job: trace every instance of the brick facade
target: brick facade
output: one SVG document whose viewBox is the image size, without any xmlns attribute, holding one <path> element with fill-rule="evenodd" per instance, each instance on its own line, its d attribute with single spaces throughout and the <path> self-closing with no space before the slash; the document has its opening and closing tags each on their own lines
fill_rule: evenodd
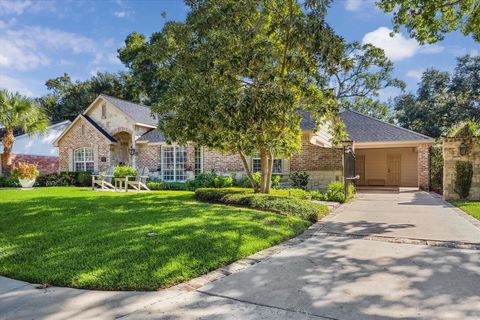
<svg viewBox="0 0 480 320">
<path fill-rule="evenodd" d="M 418 181 L 418 187 L 423 190 L 429 190 L 430 184 L 430 164 L 429 151 L 430 145 L 426 144 L 422 144 L 417 147 L 418 153 L 418 163 L 417 167 Z"/>
<path fill-rule="evenodd" d="M 239 172 L 243 172 L 244 168 L 240 156 L 237 154 L 222 154 L 216 151 L 205 149 L 203 151 L 203 164 L 204 171 L 210 171 L 214 170 L 218 172 L 229 173 Z"/>
<path fill-rule="evenodd" d="M 158 171 L 161 165 L 160 161 L 160 157 L 161 147 L 159 144 L 150 145 L 144 144 L 137 144 L 137 150 L 138 152 L 136 158 L 136 162 L 138 167 L 147 167 L 150 173 L 154 173 Z"/>
<path fill-rule="evenodd" d="M 59 154 L 60 159 L 59 164 L 59 171 L 73 171 L 73 152 L 75 149 L 88 147 L 93 149 L 94 158 L 95 172 L 106 172 L 110 165 L 110 142 L 90 124 L 83 119 L 81 117 L 58 142 Z"/>
<path fill-rule="evenodd" d="M 293 156 L 290 161 L 290 171 L 319 171 L 342 170 L 343 167 L 342 148 L 325 148 L 315 145 L 304 139 L 302 142 L 302 148 L 300 153 Z"/>
<path fill-rule="evenodd" d="M 54 173 L 58 172 L 59 166 L 59 157 L 55 156 L 40 156 L 36 155 L 18 154 L 14 154 L 12 157 L 12 163 L 15 168 L 16 163 L 21 162 L 34 163 L 37 167 L 41 175 L 47 174 Z"/>
</svg>

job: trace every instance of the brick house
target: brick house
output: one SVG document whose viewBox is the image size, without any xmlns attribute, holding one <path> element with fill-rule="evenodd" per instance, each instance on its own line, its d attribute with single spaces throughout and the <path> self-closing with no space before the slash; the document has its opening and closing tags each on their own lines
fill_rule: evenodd
<svg viewBox="0 0 480 320">
<path fill-rule="evenodd" d="M 238 155 L 227 155 L 192 144 L 184 146 L 167 143 L 161 133 L 156 130 L 158 120 L 148 107 L 101 94 L 55 141 L 54 145 L 59 148 L 59 171 L 78 171 L 105 172 L 111 166 L 122 164 L 148 168 L 151 176 L 166 181 L 185 181 L 200 172 L 208 172 L 214 170 L 219 173 L 240 176 L 244 174 L 242 163 Z M 354 149 L 361 161 L 356 161 L 355 168 L 361 174 L 360 183 L 364 185 L 387 185 L 428 187 L 428 147 L 433 143 L 433 139 L 405 129 L 347 110 L 341 114 Z M 301 124 L 303 132 L 301 152 L 288 159 L 276 159 L 274 163 L 274 172 L 288 179 L 289 173 L 295 171 L 306 171 L 310 176 L 310 188 L 323 189 L 330 181 L 343 179 L 343 148 L 334 148 L 329 144 L 328 128 L 317 129 L 313 120 L 305 114 Z M 249 162 L 253 171 L 260 171 L 260 159 L 250 157 Z"/>
</svg>

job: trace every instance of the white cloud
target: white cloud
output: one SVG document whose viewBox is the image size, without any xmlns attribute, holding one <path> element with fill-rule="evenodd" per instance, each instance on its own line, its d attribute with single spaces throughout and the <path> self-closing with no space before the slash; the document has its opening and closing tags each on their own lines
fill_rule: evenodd
<svg viewBox="0 0 480 320">
<path fill-rule="evenodd" d="M 5 14 L 14 14 L 19 15 L 23 13 L 27 8 L 33 5 L 33 2 L 29 0 L 23 1 L 19 0 L 15 1 L 9 0 L 0 0 L 0 15 Z"/>
<path fill-rule="evenodd" d="M 120 11 L 116 11 L 112 14 L 115 14 L 113 15 L 119 18 L 124 18 L 129 16 L 129 12 L 125 11 L 126 10 L 122 10 Z"/>
<path fill-rule="evenodd" d="M 420 81 L 422 77 L 424 70 L 425 69 L 413 69 L 408 71 L 407 70 L 406 76 L 414 79 L 418 81 Z"/>
<path fill-rule="evenodd" d="M 11 77 L 4 75 L 0 75 L 0 88 L 4 88 L 14 92 L 18 91 L 22 94 L 29 96 L 33 96 L 33 93 L 20 81 Z"/>
<path fill-rule="evenodd" d="M 0 0 L 0 15 L 20 15 L 26 12 L 38 12 L 46 10 L 51 11 L 55 11 L 55 4 L 53 1 L 45 0 L 40 1 L 24 0 Z"/>
<path fill-rule="evenodd" d="M 346 0 L 345 3 L 345 9 L 348 11 L 358 11 L 366 1 L 364 0 Z"/>
<path fill-rule="evenodd" d="M 0 67 L 21 70 L 27 70 L 50 64 L 49 55 L 54 52 L 63 51 L 69 51 L 76 54 L 81 53 L 94 53 L 98 50 L 94 41 L 86 37 L 73 33 L 58 30 L 35 26 L 27 26 L 19 29 L 13 29 L 0 30 L 0 48 L 3 48 L 0 52 Z"/>
<path fill-rule="evenodd" d="M 95 64 L 121 64 L 121 62 L 118 58 L 116 53 L 106 52 L 97 52 L 94 59 L 92 63 Z"/>
<path fill-rule="evenodd" d="M 444 48 L 440 46 L 434 45 L 420 46 L 416 40 L 407 38 L 402 35 L 397 33 L 391 38 L 390 34 L 392 30 L 386 27 L 379 27 L 379 28 L 366 34 L 363 38 L 363 43 L 369 43 L 383 49 L 388 58 L 393 61 L 397 61 L 412 57 L 418 53 L 428 54 L 432 54 L 440 52 L 444 50 Z"/>
</svg>

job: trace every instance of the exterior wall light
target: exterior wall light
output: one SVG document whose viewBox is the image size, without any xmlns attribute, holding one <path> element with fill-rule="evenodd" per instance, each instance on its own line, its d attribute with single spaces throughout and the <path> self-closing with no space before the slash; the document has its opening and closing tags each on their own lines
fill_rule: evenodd
<svg viewBox="0 0 480 320">
<path fill-rule="evenodd" d="M 129 150 L 129 154 L 132 156 L 134 156 L 136 153 L 136 149 L 132 146 L 127 150 Z"/>
<path fill-rule="evenodd" d="M 463 156 L 466 155 L 468 149 L 468 145 L 463 142 L 462 142 L 459 147 L 460 156 L 461 155 Z"/>
</svg>

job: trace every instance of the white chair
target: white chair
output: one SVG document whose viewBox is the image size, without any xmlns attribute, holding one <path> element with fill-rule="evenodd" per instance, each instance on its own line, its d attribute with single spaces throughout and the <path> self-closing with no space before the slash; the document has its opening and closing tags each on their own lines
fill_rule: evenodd
<svg viewBox="0 0 480 320">
<path fill-rule="evenodd" d="M 147 180 L 149 177 L 148 175 L 149 171 L 147 167 L 143 167 L 142 169 L 137 169 L 137 174 L 135 177 L 129 176 L 126 177 L 126 191 L 128 191 L 128 188 L 131 187 L 135 190 L 137 191 L 141 191 L 143 189 L 147 191 L 150 191 L 146 184 Z"/>
<path fill-rule="evenodd" d="M 92 190 L 94 190 L 96 185 L 100 186 L 101 190 L 112 190 L 116 191 L 116 189 L 112 182 L 114 171 L 114 167 L 110 167 L 107 171 L 107 173 L 106 174 L 92 175 Z"/>
</svg>

